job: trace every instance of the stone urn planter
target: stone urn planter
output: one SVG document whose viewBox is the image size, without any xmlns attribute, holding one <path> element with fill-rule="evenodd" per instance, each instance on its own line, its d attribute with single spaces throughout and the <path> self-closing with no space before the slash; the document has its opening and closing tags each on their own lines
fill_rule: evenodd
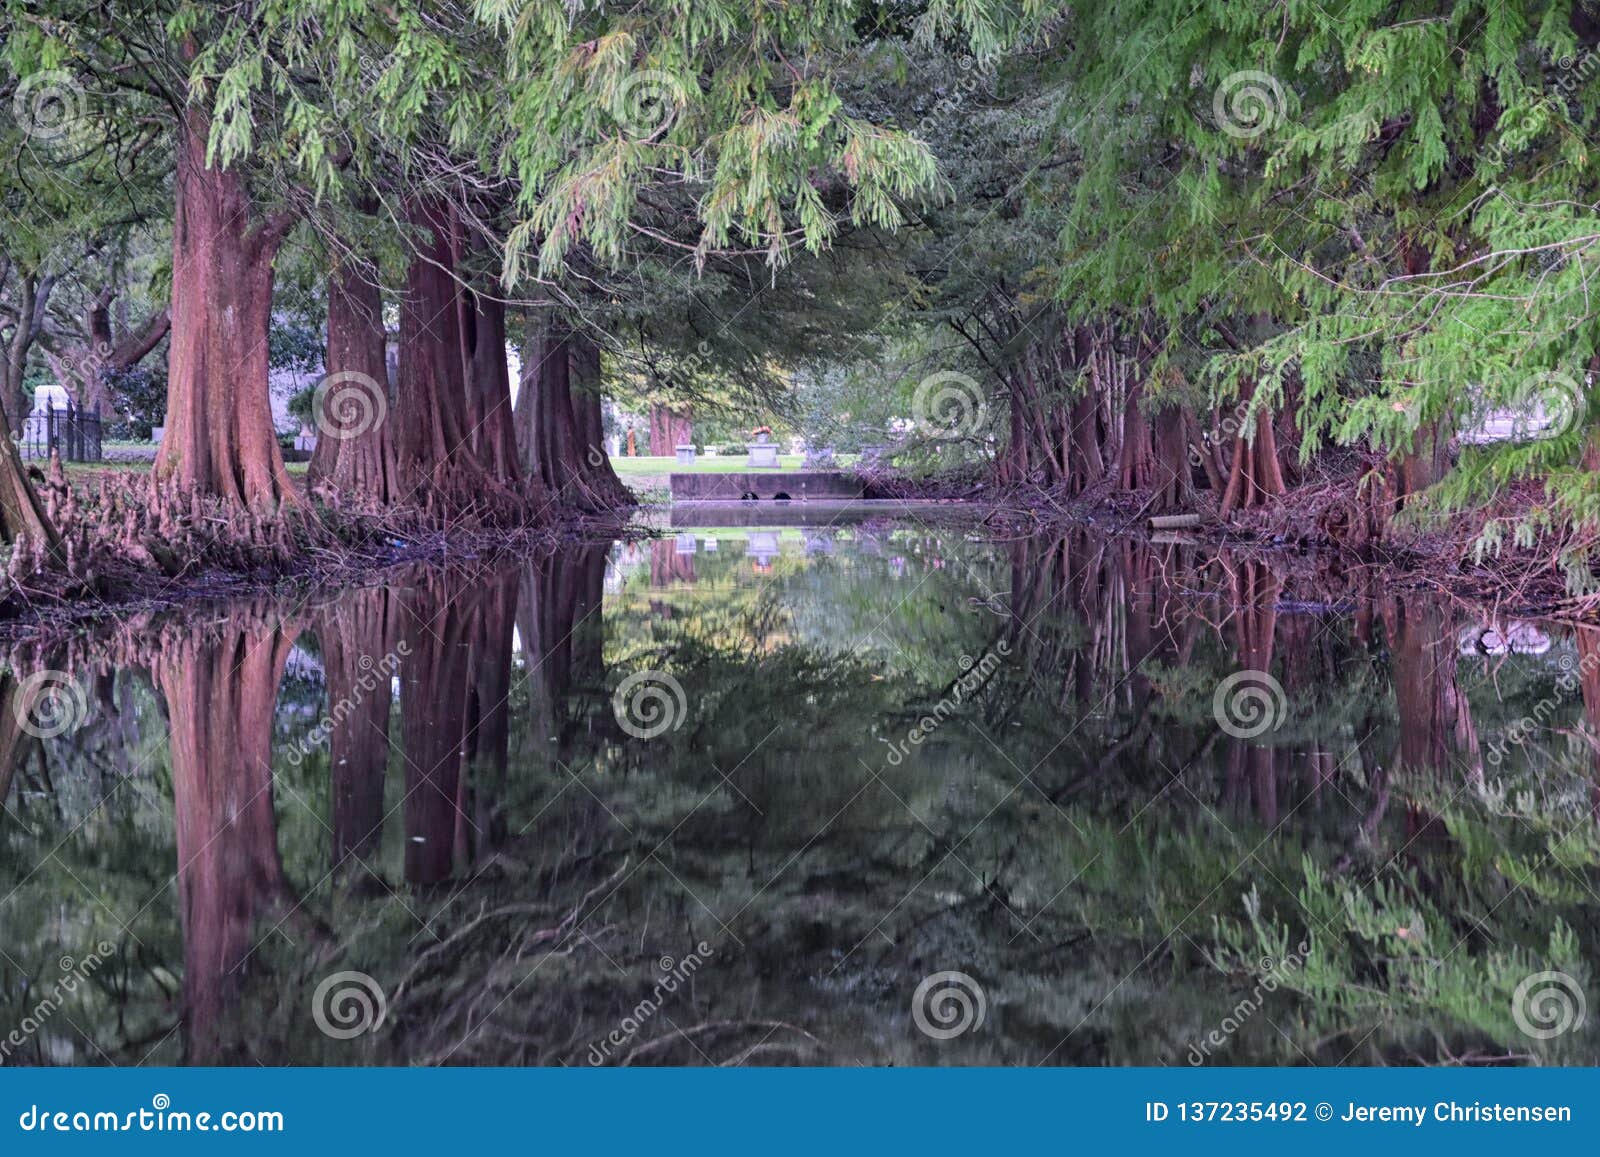
<svg viewBox="0 0 1600 1157">
<path fill-rule="evenodd" d="M 748 462 L 747 467 L 753 469 L 775 469 L 779 467 L 777 446 L 770 441 L 770 434 L 764 431 L 758 431 L 754 442 L 747 445 Z"/>
</svg>

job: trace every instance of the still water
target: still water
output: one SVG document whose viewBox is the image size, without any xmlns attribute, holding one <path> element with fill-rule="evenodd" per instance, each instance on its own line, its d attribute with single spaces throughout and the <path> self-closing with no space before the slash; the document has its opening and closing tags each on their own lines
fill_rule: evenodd
<svg viewBox="0 0 1600 1157">
<path fill-rule="evenodd" d="M 897 1064 L 1588 1063 L 1600 1062 L 1595 957 L 1600 937 L 1600 632 L 1509 620 L 1387 589 L 1360 571 L 1089 535 L 1002 541 L 968 525 L 679 526 L 661 539 L 571 546 L 530 559 L 388 573 L 381 585 L 297 600 L 226 603 L 131 621 L 49 648 L 14 648 L 0 695 L 0 1064 Z"/>
</svg>

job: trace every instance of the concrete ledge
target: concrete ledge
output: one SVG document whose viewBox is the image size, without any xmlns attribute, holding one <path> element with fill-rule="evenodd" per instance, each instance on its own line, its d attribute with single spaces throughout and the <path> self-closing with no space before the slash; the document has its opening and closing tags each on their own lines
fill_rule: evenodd
<svg viewBox="0 0 1600 1157">
<path fill-rule="evenodd" d="M 864 484 L 855 476 L 847 473 L 823 471 L 753 472 L 731 473 L 674 473 L 670 475 L 670 488 L 673 501 L 738 501 L 753 492 L 760 501 L 771 501 L 782 495 L 794 501 L 861 498 L 864 493 Z"/>
</svg>

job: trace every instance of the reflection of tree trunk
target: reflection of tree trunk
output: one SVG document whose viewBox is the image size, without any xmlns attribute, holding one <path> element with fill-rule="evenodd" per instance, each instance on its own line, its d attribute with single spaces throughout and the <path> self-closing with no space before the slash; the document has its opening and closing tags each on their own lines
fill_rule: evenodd
<svg viewBox="0 0 1600 1157">
<path fill-rule="evenodd" d="M 565 700 L 579 679 L 599 687 L 604 675 L 600 609 L 603 595 L 606 550 L 598 546 L 577 551 L 562 551 L 533 559 L 523 570 L 517 610 L 517 624 L 530 696 L 529 737 L 535 751 L 560 752 L 551 742 L 565 739 Z"/>
<path fill-rule="evenodd" d="M 1591 809 L 1596 818 L 1600 818 L 1600 629 L 1589 627 L 1575 628 L 1574 637 L 1579 657 L 1579 677 L 1585 715 L 1585 737 L 1591 749 L 1593 765 L 1591 796 Z"/>
<path fill-rule="evenodd" d="M 406 769 L 405 822 L 405 872 L 408 883 L 426 887 L 450 878 L 457 862 L 457 854 L 468 846 L 469 815 L 463 806 L 462 758 L 467 726 L 467 692 L 471 682 L 470 647 L 476 596 L 456 575 L 425 575 L 401 596 L 400 636 L 410 648 L 402 668 L 402 724 Z"/>
<path fill-rule="evenodd" d="M 652 588 L 665 588 L 677 583 L 694 583 L 696 578 L 695 565 L 695 555 L 691 553 L 678 554 L 674 538 L 651 540 L 650 551 L 649 583 Z"/>
<path fill-rule="evenodd" d="M 389 731 L 394 663 L 390 648 L 393 630 L 391 596 L 386 588 L 356 589 L 321 611 L 316 628 L 327 678 L 330 776 L 332 788 L 333 864 L 336 869 L 350 858 L 365 860 L 377 846 L 383 818 L 384 787 L 389 751 Z"/>
<path fill-rule="evenodd" d="M 184 1020 L 189 1061 L 202 1063 L 226 1060 L 218 1024 L 252 952 L 255 922 L 267 911 L 291 900 L 278 849 L 272 787 L 271 736 L 277 690 L 294 635 L 280 623 L 242 616 L 212 635 L 187 634 L 164 639 L 155 663 L 156 681 L 167 703 L 176 823 L 177 873 L 184 939 Z"/>
<path fill-rule="evenodd" d="M 1236 634 L 1238 670 L 1259 672 L 1270 677 L 1272 671 L 1278 621 L 1277 605 L 1284 581 L 1266 565 L 1247 561 L 1232 568 L 1231 578 Z M 1241 763 L 1240 775 L 1247 781 L 1258 820 L 1269 826 L 1275 825 L 1279 818 L 1277 749 L 1268 745 L 1235 739 L 1233 757 Z"/>
<path fill-rule="evenodd" d="M 466 753 L 470 769 L 476 829 L 484 837 L 477 851 L 479 857 L 501 839 L 499 807 L 503 800 L 509 760 L 509 700 L 511 689 L 512 634 L 518 588 L 516 571 L 509 571 L 495 577 L 485 594 L 473 644 L 472 686 L 469 692 Z"/>
<path fill-rule="evenodd" d="M 1475 774 L 1481 775 L 1476 734 L 1468 702 L 1457 681 L 1458 654 L 1453 638 L 1448 638 L 1441 611 L 1421 600 L 1392 599 L 1383 608 L 1385 627 L 1393 656 L 1393 679 L 1400 732 L 1397 760 L 1402 767 L 1416 771 L 1438 771 L 1447 768 L 1452 751 L 1465 751 L 1474 763 Z"/>
<path fill-rule="evenodd" d="M 0 673 L 0 812 L 6 809 L 19 750 L 23 740 L 22 721 L 28 718 L 32 710 L 32 705 L 21 701 L 18 681 L 8 672 Z"/>
</svg>

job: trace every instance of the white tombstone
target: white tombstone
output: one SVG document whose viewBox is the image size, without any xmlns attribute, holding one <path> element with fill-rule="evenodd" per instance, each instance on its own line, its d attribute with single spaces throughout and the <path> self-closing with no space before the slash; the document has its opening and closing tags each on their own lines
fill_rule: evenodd
<svg viewBox="0 0 1600 1157">
<path fill-rule="evenodd" d="M 45 383 L 35 389 L 32 413 L 42 413 L 54 410 L 66 410 L 70 403 L 70 395 L 63 387 L 55 383 Z"/>
<path fill-rule="evenodd" d="M 778 453 L 778 448 L 775 444 L 760 442 L 747 445 L 748 458 L 747 467 L 754 469 L 779 468 Z"/>
<path fill-rule="evenodd" d="M 679 466 L 694 466 L 696 455 L 694 444 L 680 444 L 675 446 L 676 461 Z"/>
</svg>

